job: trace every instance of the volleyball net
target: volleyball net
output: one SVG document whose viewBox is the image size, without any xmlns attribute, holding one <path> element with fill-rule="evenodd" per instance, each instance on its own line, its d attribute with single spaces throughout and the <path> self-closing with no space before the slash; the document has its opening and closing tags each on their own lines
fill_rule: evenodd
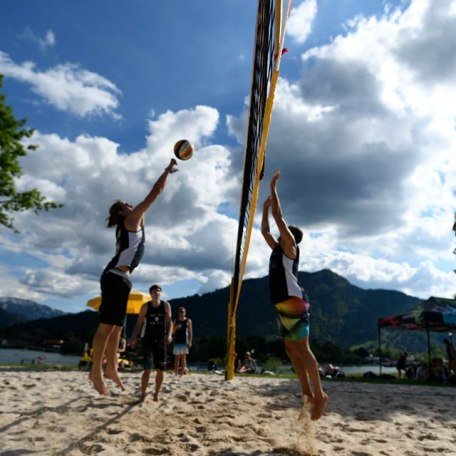
<svg viewBox="0 0 456 456">
<path fill-rule="evenodd" d="M 285 34 L 286 22 L 291 6 L 291 0 L 287 1 L 285 15 L 282 10 L 282 0 L 259 0 L 257 14 L 248 123 L 245 145 L 244 165 L 236 249 L 234 260 L 233 273 L 230 290 L 230 300 L 227 313 L 227 347 L 226 380 L 234 379 L 236 348 L 236 319 L 243 278 L 246 265 L 258 196 L 259 185 L 263 175 L 265 153 L 271 118 L 275 90 L 278 79 Z"/>
</svg>

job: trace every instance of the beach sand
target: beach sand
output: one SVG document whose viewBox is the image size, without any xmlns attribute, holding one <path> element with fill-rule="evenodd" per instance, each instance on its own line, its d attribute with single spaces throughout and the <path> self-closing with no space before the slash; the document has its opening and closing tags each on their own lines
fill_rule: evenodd
<svg viewBox="0 0 456 456">
<path fill-rule="evenodd" d="M 18 371 L 2 369 L 0 373 L 0 456 L 29 454 L 56 455 L 208 455 L 212 456 L 311 455 L 365 456 L 376 455 L 456 455 L 456 389 L 452 388 L 325 381 L 324 386 L 330 397 L 326 413 L 318 422 L 296 421 L 300 411 L 301 401 L 297 380 L 244 377 L 226 383 L 221 375 L 203 375 L 191 374 L 179 379 L 172 374 L 166 374 L 160 401 L 156 404 L 149 395 L 143 404 L 138 402 L 140 373 L 122 373 L 127 393 L 118 392 L 111 383 L 112 396 L 100 397 L 90 386 L 86 372 L 32 371 Z"/>
</svg>

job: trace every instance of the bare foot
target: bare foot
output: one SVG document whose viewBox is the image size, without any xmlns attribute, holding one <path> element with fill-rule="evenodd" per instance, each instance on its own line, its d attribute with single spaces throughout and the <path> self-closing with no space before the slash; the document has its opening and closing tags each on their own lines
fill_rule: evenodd
<svg viewBox="0 0 456 456">
<path fill-rule="evenodd" d="M 313 405 L 315 402 L 315 397 L 313 395 L 309 396 L 310 395 L 304 395 L 304 404 L 306 404 Z"/>
<path fill-rule="evenodd" d="M 147 394 L 146 392 L 141 392 L 140 398 L 140 402 L 144 402 L 146 398 Z"/>
<path fill-rule="evenodd" d="M 304 395 L 303 405 L 300 412 L 298 419 L 298 421 L 302 420 L 308 416 L 309 412 L 309 408 L 314 406 L 315 398 L 311 396 Z"/>
<path fill-rule="evenodd" d="M 104 376 L 109 379 L 113 381 L 122 391 L 125 391 L 126 389 L 119 376 L 117 371 L 115 370 L 110 371 L 106 370 L 104 373 Z"/>
<path fill-rule="evenodd" d="M 323 393 L 323 396 L 315 397 L 315 401 L 311 412 L 311 419 L 314 421 L 318 420 L 323 414 L 325 409 L 326 404 L 329 398 L 327 394 Z"/>
<path fill-rule="evenodd" d="M 89 379 L 92 383 L 94 387 L 99 394 L 104 396 L 108 396 L 109 395 L 109 391 L 105 383 L 104 382 L 102 377 L 99 377 L 95 375 L 90 372 L 89 375 Z"/>
<path fill-rule="evenodd" d="M 153 401 L 158 402 L 158 392 L 155 392 L 153 395 Z"/>
</svg>

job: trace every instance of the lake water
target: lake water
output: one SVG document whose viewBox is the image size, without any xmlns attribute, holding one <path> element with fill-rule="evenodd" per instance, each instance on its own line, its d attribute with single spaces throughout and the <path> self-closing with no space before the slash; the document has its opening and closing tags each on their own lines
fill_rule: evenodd
<svg viewBox="0 0 456 456">
<path fill-rule="evenodd" d="M 17 365 L 22 364 L 39 364 L 39 357 L 43 357 L 43 364 L 70 366 L 77 367 L 79 362 L 80 357 L 72 355 L 63 355 L 59 353 L 20 349 L 8 349 L 0 348 L 0 364 L 7 364 L 9 363 Z"/>
<path fill-rule="evenodd" d="M 80 359 L 80 356 L 70 355 L 63 355 L 59 353 L 20 349 L 10 349 L 0 348 L 0 364 L 12 364 L 16 365 L 25 364 L 39 364 L 39 356 L 44 357 L 43 364 L 54 365 L 59 365 L 71 367 L 77 367 Z M 371 371 L 378 375 L 379 373 L 379 367 L 377 363 L 374 365 L 340 366 L 340 370 L 347 375 L 361 375 L 366 372 Z M 383 374 L 397 374 L 396 368 L 383 366 L 382 371 Z M 291 366 L 282 366 L 280 373 L 291 373 Z M 205 370 L 205 365 L 189 366 L 195 370 Z"/>
<path fill-rule="evenodd" d="M 372 364 L 370 365 L 359 365 L 337 366 L 341 372 L 348 376 L 358 375 L 362 375 L 367 372 L 372 372 L 377 375 L 381 374 L 380 373 L 379 364 Z M 397 371 L 395 367 L 382 366 L 382 374 L 396 375 Z M 292 373 L 291 366 L 282 366 L 279 370 L 280 373 Z"/>
<path fill-rule="evenodd" d="M 365 373 L 370 371 L 378 375 L 379 373 L 379 365 L 378 364 L 374 365 L 369 365 L 347 366 L 341 366 L 339 369 L 347 375 L 361 375 Z M 394 367 L 390 367 L 382 366 L 382 374 L 388 374 L 393 375 L 397 374 L 397 369 Z"/>
</svg>

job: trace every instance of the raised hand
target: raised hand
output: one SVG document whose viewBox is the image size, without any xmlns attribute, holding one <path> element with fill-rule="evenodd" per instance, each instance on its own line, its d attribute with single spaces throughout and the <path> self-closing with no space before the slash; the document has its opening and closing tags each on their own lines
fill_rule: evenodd
<svg viewBox="0 0 456 456">
<path fill-rule="evenodd" d="M 280 178 L 281 175 L 280 170 L 276 170 L 274 173 L 270 183 L 270 188 L 273 189 L 276 187 L 277 182 Z"/>
<path fill-rule="evenodd" d="M 178 172 L 179 170 L 177 167 L 177 162 L 173 157 L 170 161 L 170 162 L 166 169 L 170 174 L 173 173 Z"/>
</svg>

